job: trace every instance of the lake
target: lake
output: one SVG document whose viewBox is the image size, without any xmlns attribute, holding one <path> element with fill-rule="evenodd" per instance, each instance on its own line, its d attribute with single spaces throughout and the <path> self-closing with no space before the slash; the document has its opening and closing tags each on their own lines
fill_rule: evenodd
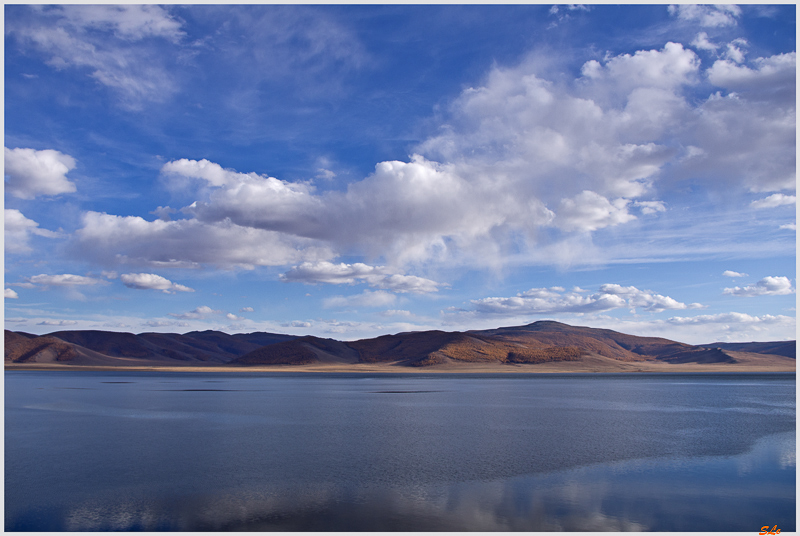
<svg viewBox="0 0 800 536">
<path fill-rule="evenodd" d="M 739 531 L 756 533 L 765 525 L 796 531 L 796 375 L 775 373 L 754 374 L 344 374 L 8 371 L 5 375 L 5 531 L 183 530 L 490 531 Z"/>
</svg>

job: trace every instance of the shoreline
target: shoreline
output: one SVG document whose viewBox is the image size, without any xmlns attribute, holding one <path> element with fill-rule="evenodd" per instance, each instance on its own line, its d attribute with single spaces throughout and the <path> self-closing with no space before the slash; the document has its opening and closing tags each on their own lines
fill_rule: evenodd
<svg viewBox="0 0 800 536">
<path fill-rule="evenodd" d="M 386 373 L 415 375 L 416 374 L 484 374 L 488 373 L 497 374 L 532 373 L 537 374 L 590 373 L 660 373 L 723 372 L 773 372 L 796 373 L 796 368 L 784 365 L 776 366 L 755 366 L 751 364 L 677 364 L 646 362 L 588 363 L 572 362 L 557 362 L 531 365 L 519 364 L 471 364 L 445 365 L 415 368 L 390 364 L 339 364 L 238 366 L 218 365 L 214 366 L 134 365 L 130 366 L 74 365 L 62 365 L 51 363 L 33 363 L 5 364 L 4 371 L 97 371 L 112 372 L 117 371 L 150 372 L 261 373 L 359 373 L 363 374 Z"/>
</svg>

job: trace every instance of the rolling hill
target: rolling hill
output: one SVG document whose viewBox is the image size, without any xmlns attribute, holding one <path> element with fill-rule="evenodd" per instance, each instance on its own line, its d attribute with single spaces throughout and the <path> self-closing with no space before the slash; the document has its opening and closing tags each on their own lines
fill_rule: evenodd
<svg viewBox="0 0 800 536">
<path fill-rule="evenodd" d="M 478 365 L 522 365 L 573 362 L 602 362 L 634 365 L 648 363 L 675 364 L 778 364 L 784 367 L 794 368 L 794 341 L 724 344 L 695 346 L 657 337 L 639 337 L 610 330 L 568 325 L 552 321 L 539 321 L 528 325 L 462 332 L 427 331 L 402 333 L 346 342 L 310 336 L 301 337 L 261 332 L 231 335 L 216 331 L 190 332 L 182 335 L 171 333 L 145 333 L 139 334 L 97 331 L 60 331 L 41 336 L 18 332 L 5 331 L 5 361 L 12 364 L 35 363 L 52 363 L 80 366 L 206 366 L 339 365 L 380 364 L 414 368 L 443 366 Z"/>
</svg>

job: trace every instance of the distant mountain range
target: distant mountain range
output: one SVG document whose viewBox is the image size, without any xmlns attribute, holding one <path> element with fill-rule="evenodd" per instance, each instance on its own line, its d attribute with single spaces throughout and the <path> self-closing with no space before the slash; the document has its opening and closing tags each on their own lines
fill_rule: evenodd
<svg viewBox="0 0 800 536">
<path fill-rule="evenodd" d="M 303 337 L 260 332 L 232 335 L 216 331 L 191 332 L 184 334 L 144 333 L 140 334 L 100 331 L 60 331 L 41 336 L 5 330 L 5 363 L 43 363 L 85 366 L 210 366 L 227 365 L 231 366 L 383 363 L 409 367 L 426 367 L 464 363 L 513 364 L 535 364 L 564 361 L 577 361 L 598 356 L 620 362 L 703 363 L 736 363 L 745 356 L 764 355 L 784 361 L 796 358 L 796 341 L 737 343 L 717 343 L 695 346 L 660 338 L 629 335 L 610 330 L 574 326 L 552 321 L 539 321 L 528 325 L 487 330 L 459 332 L 428 331 L 403 333 L 347 342 L 308 336 Z"/>
</svg>

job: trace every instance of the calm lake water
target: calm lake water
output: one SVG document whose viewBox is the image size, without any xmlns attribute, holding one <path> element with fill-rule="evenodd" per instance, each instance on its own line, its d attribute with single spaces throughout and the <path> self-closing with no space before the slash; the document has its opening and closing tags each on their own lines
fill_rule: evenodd
<svg viewBox="0 0 800 536">
<path fill-rule="evenodd" d="M 796 458 L 795 374 L 455 375 L 82 372 L 37 372 L 5 371 L 5 529 L 12 531 L 162 530 L 595 531 L 759 531 L 763 525 L 776 525 L 784 532 L 795 530 Z"/>
</svg>

